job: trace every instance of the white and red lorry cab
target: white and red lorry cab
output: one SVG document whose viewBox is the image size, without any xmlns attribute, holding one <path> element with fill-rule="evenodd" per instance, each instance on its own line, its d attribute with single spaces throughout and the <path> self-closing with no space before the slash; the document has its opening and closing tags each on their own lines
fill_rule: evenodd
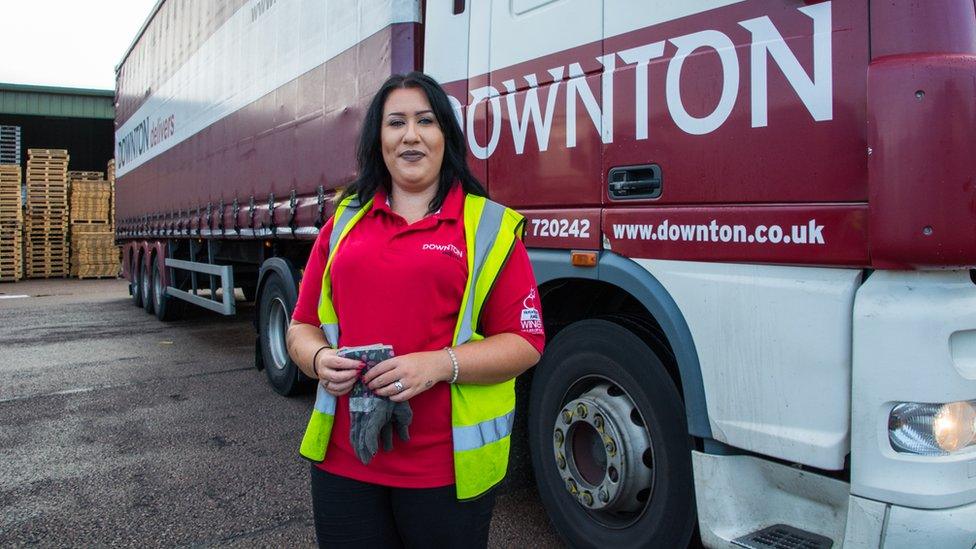
<svg viewBox="0 0 976 549">
<path fill-rule="evenodd" d="M 469 162 L 494 199 L 522 211 L 549 340 L 542 362 L 521 381 L 513 472 L 529 458 L 541 498 L 556 529 L 570 546 L 684 547 L 697 531 L 705 546 L 834 547 L 973 547 L 976 542 L 976 115 L 976 10 L 972 1 L 850 0 L 227 0 L 200 2 L 160 1 L 117 69 L 118 234 L 135 303 L 168 321 L 188 302 L 233 315 L 236 286 L 256 302 L 257 360 L 275 389 L 289 395 L 308 384 L 287 355 L 283 338 L 304 263 L 338 191 L 355 177 L 354 147 L 365 105 L 390 74 L 422 69 L 445 85 L 469 146 Z"/>
</svg>

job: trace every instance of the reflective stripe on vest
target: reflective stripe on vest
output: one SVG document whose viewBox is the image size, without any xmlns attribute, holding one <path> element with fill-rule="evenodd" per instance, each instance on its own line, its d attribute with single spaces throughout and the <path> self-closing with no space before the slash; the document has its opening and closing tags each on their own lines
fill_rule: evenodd
<svg viewBox="0 0 976 549">
<path fill-rule="evenodd" d="M 479 496 L 502 480 L 506 474 L 515 406 L 514 379 L 497 384 L 487 385 L 451 384 L 452 434 L 457 495 L 460 500 Z M 468 274 L 453 338 L 454 346 L 484 338 L 477 331 L 481 310 L 517 239 L 521 238 L 524 220 L 518 213 L 482 197 L 465 195 L 463 216 L 468 266 Z M 361 207 L 351 198 L 342 202 L 336 211 L 328 258 L 324 272 L 319 307 L 320 322 L 331 344 L 338 343 L 338 320 L 331 299 L 330 266 L 337 248 L 350 229 L 371 208 L 372 200 Z M 301 455 L 316 461 L 322 461 L 327 447 L 335 411 L 335 399 L 319 386 L 315 406 L 302 442 Z"/>
<path fill-rule="evenodd" d="M 323 461 L 333 426 L 336 406 L 336 397 L 328 393 L 321 384 L 317 384 L 315 404 L 300 447 L 300 455 L 317 462 Z M 354 195 L 342 201 L 337 208 L 333 217 L 333 227 L 329 243 L 329 251 L 324 272 L 328 273 L 338 245 L 357 221 L 362 218 L 372 205 L 372 199 L 362 206 Z M 320 326 L 330 346 L 337 348 L 339 339 L 339 323 L 331 298 L 331 282 L 328 276 L 324 274 L 318 308 Z"/>
<path fill-rule="evenodd" d="M 353 196 L 342 201 L 336 210 L 333 217 L 334 221 L 329 243 L 329 251 L 324 272 L 329 273 L 335 250 L 336 250 L 340 241 L 346 236 L 358 220 L 362 218 L 372 205 L 372 199 L 365 204 L 361 206 L 357 197 Z M 339 328 L 338 319 L 331 298 L 331 285 L 329 277 L 323 275 L 323 284 L 319 302 L 318 311 L 321 327 L 329 344 L 334 348 L 338 346 L 339 336 Z"/>
<path fill-rule="evenodd" d="M 462 451 L 476 449 L 497 441 L 511 434 L 514 423 L 514 410 L 503 416 L 487 420 L 478 424 L 453 428 L 453 444 L 456 451 Z"/>
</svg>

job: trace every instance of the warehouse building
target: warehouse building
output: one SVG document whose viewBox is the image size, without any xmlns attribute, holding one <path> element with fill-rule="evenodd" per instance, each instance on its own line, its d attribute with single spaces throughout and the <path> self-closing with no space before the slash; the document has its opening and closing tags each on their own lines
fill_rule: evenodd
<svg viewBox="0 0 976 549">
<path fill-rule="evenodd" d="M 65 149 L 70 152 L 70 170 L 105 171 L 106 164 L 113 156 L 114 118 L 114 91 L 10 84 L 0 83 L 0 126 L 20 128 L 19 164 L 26 168 L 27 149 Z"/>
<path fill-rule="evenodd" d="M 119 252 L 114 243 L 114 170 L 110 164 L 113 154 L 114 116 L 114 91 L 5 84 L 0 84 L 0 282 L 15 282 L 23 278 L 61 278 L 69 276 L 82 278 L 113 277 L 118 274 Z"/>
</svg>

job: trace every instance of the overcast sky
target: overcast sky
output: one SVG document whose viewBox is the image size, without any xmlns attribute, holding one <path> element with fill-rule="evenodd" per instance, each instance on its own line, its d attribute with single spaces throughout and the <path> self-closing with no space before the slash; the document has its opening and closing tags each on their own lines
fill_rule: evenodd
<svg viewBox="0 0 976 549">
<path fill-rule="evenodd" d="M 0 83 L 28 84 L 85 88 L 114 89 L 115 68 L 155 4 L 157 0 L 0 0 L 0 20 L 3 24 L 0 35 Z"/>
</svg>

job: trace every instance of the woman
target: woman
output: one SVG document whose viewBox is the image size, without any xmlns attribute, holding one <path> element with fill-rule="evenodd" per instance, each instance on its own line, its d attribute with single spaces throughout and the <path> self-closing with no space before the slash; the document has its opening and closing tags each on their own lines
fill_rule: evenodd
<svg viewBox="0 0 976 549">
<path fill-rule="evenodd" d="M 434 546 L 439 547 L 486 546 L 494 498 L 493 488 L 505 474 L 514 409 L 514 378 L 537 362 L 545 340 L 535 302 L 536 286 L 521 236 L 522 217 L 483 198 L 487 193 L 467 168 L 465 141 L 444 90 L 430 77 L 417 72 L 388 78 L 368 107 L 358 149 L 359 178 L 350 186 L 332 219 L 323 227 L 307 266 L 288 336 L 290 354 L 305 374 L 319 380 L 315 409 L 302 442 L 302 454 L 313 461 L 311 480 L 317 539 L 321 546 Z M 371 391 L 394 402 L 408 402 L 413 414 L 408 440 L 396 439 L 390 452 L 380 451 L 365 465 L 350 443 L 349 393 L 359 376 Z M 340 357 L 336 348 L 380 344 L 392 345 L 395 356 L 360 374 L 362 362 Z"/>
</svg>

